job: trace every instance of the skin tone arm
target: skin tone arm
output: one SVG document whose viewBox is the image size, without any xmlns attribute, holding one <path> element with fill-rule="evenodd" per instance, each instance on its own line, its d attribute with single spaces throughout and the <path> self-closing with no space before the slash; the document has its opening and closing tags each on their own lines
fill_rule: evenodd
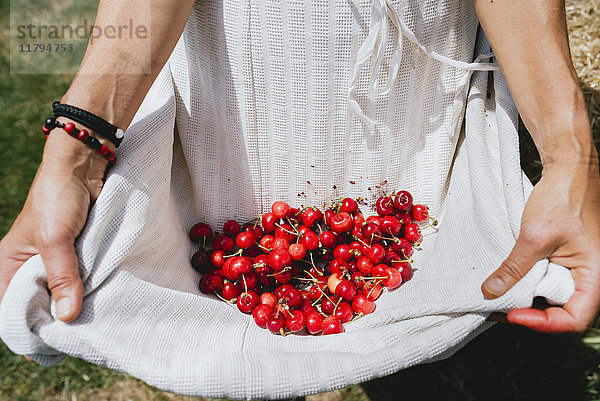
<svg viewBox="0 0 600 401">
<path fill-rule="evenodd" d="M 47 140 L 42 160 L 23 208 L 10 230 L 0 243 L 0 301 L 12 277 L 25 261 L 34 255 L 41 254 L 48 273 L 48 286 L 56 302 L 57 318 L 69 322 L 78 316 L 81 307 L 83 291 L 74 244 L 86 221 L 90 205 L 97 199 L 103 186 L 103 178 L 107 163 L 103 157 L 60 129 L 55 129 Z M 143 0 L 101 0 L 95 24 L 101 27 L 109 25 L 127 25 L 130 19 L 147 28 L 148 34 L 145 39 L 131 39 L 125 34 L 121 39 L 102 37 L 97 38 L 88 47 L 80 69 L 62 102 L 77 106 L 97 115 L 125 130 L 131 122 L 144 97 L 174 48 L 182 32 L 194 2 L 190 0 L 149 1 Z M 100 140 L 112 149 L 114 148 L 108 141 Z"/>
<path fill-rule="evenodd" d="M 525 309 L 510 311 L 508 321 L 546 332 L 584 331 L 592 322 L 598 309 L 600 298 L 600 187 L 598 155 L 594 146 L 584 100 L 570 56 L 563 0 L 473 0 L 482 26 L 493 48 L 523 120 L 539 150 L 543 166 L 542 178 L 535 187 L 526 205 L 522 219 L 520 233 L 514 248 L 500 267 L 482 286 L 483 295 L 489 299 L 502 295 L 527 273 L 538 260 L 545 258 L 571 269 L 575 282 L 575 293 L 564 307 L 552 307 L 545 310 Z"/>
</svg>

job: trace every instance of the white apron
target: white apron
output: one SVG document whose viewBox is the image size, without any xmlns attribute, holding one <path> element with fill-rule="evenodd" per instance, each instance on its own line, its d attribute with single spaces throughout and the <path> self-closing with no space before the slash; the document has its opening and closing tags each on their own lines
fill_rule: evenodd
<svg viewBox="0 0 600 401">
<path fill-rule="evenodd" d="M 510 252 L 518 233 L 520 216 L 532 186 L 520 169 L 516 110 L 504 79 L 490 59 L 490 48 L 480 31 L 471 0 L 208 0 L 196 3 L 181 40 L 147 96 L 118 151 L 119 163 L 112 171 L 77 244 L 85 292 L 82 315 L 69 325 L 55 319 L 54 303 L 47 291 L 42 258 L 34 256 L 15 274 L 0 308 L 0 336 L 10 349 L 46 365 L 56 364 L 67 354 L 134 375 L 159 388 L 187 395 L 238 398 L 281 398 L 339 388 L 387 374 L 415 364 L 448 356 L 490 325 L 484 321 L 489 312 L 529 306 L 534 296 L 545 296 L 553 303 L 565 303 L 575 288 L 568 270 L 541 260 L 508 294 L 494 301 L 484 300 L 479 286 Z M 317 204 L 342 195 L 374 200 L 383 193 L 406 188 L 440 220 L 439 232 L 427 235 L 416 257 L 414 278 L 397 290 L 381 295 L 375 312 L 346 326 L 344 334 L 327 336 L 275 336 L 230 305 L 198 292 L 198 275 L 188 264 L 195 247 L 186 236 L 190 226 L 202 220 L 217 228 L 230 218 L 246 221 L 267 210 L 274 200 L 288 200 L 293 206 Z"/>
</svg>

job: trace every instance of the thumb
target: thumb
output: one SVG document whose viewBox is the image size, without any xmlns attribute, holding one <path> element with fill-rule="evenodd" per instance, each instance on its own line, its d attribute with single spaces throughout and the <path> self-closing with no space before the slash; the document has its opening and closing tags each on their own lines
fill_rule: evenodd
<svg viewBox="0 0 600 401">
<path fill-rule="evenodd" d="M 51 292 L 55 300 L 57 317 L 64 322 L 69 322 L 75 319 L 79 314 L 82 305 L 83 287 L 78 268 L 78 260 L 74 248 L 73 241 L 60 240 L 46 245 L 41 253 L 41 255 L 46 267 L 48 279 L 48 287 Z"/>
<path fill-rule="evenodd" d="M 520 236 L 517 241 L 513 249 L 506 259 L 496 271 L 490 275 L 482 285 L 481 289 L 483 294 L 486 299 L 493 299 L 502 295 L 515 285 L 533 266 L 538 261 L 542 259 L 546 256 L 540 244 L 533 241 L 529 241 Z"/>
</svg>

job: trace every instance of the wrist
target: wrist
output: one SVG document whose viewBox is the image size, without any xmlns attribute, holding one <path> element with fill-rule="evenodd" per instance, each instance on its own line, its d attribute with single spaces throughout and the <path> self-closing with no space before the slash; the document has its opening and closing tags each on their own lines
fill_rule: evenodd
<svg viewBox="0 0 600 401">
<path fill-rule="evenodd" d="M 53 129 L 48 136 L 44 150 L 42 164 L 52 166 L 65 174 L 74 172 L 82 176 L 88 175 L 88 173 L 92 171 L 94 175 L 104 174 L 108 165 L 108 161 L 104 156 L 81 141 L 71 136 L 63 129 L 58 127 Z M 58 117 L 57 121 L 66 122 L 73 122 L 78 129 L 86 129 L 83 125 L 76 123 L 71 120 L 62 117 Z M 114 150 L 114 145 L 110 144 L 104 139 L 96 138 L 107 146 Z"/>
</svg>

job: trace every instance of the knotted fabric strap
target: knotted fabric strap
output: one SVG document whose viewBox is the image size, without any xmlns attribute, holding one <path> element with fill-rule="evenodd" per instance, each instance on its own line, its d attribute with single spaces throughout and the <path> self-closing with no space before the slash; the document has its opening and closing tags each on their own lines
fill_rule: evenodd
<svg viewBox="0 0 600 401">
<path fill-rule="evenodd" d="M 371 17 L 369 33 L 359 49 L 349 89 L 349 98 L 350 110 L 356 114 L 371 130 L 376 123 L 362 110 L 357 100 L 356 88 L 362 68 L 372 57 L 374 60 L 371 65 L 368 99 L 372 101 L 373 95 L 385 95 L 392 89 L 398 73 L 402 59 L 402 53 L 403 35 L 414 43 L 427 55 L 443 63 L 463 70 L 472 71 L 478 70 L 483 71 L 500 70 L 497 63 L 483 63 L 477 61 L 492 58 L 493 54 L 480 55 L 476 62 L 470 63 L 456 60 L 440 54 L 419 42 L 418 38 L 406 25 L 399 16 L 391 0 L 374 0 L 371 9 Z M 398 33 L 393 53 L 389 63 L 390 67 L 389 80 L 380 90 L 379 78 L 378 74 L 384 59 L 384 52 L 389 39 L 389 19 L 397 29 Z M 472 74 L 468 74 L 469 79 Z"/>
</svg>

